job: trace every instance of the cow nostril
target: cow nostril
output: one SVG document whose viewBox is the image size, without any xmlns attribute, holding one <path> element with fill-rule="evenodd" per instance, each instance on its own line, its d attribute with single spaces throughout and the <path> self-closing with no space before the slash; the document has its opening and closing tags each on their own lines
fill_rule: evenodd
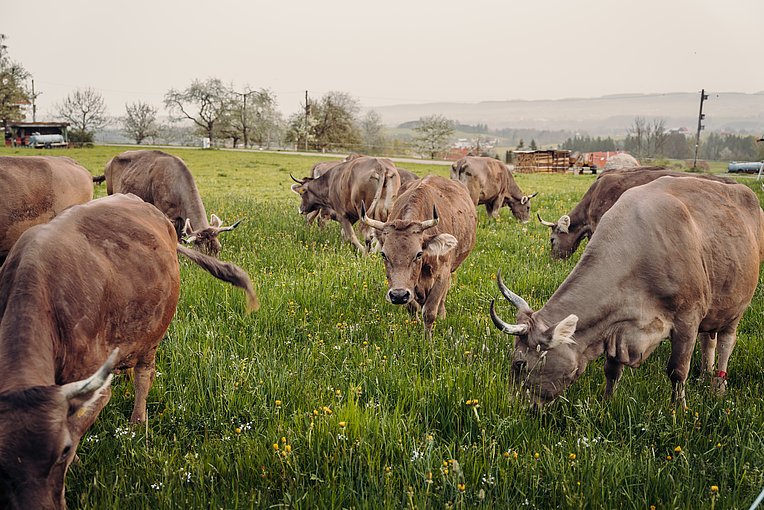
<svg viewBox="0 0 764 510">
<path fill-rule="evenodd" d="M 410 298 L 410 292 L 406 289 L 391 289 L 388 294 L 390 299 L 391 303 L 396 304 L 405 304 L 409 302 Z"/>
<path fill-rule="evenodd" d="M 513 363 L 513 367 L 515 371 L 520 371 L 524 370 L 528 363 L 524 360 L 518 360 Z"/>
</svg>

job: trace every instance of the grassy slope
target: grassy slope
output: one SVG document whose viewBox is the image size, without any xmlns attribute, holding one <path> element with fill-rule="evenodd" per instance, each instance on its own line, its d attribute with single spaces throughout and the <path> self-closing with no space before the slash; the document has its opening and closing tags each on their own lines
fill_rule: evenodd
<svg viewBox="0 0 764 510">
<path fill-rule="evenodd" d="M 81 463 L 69 470 L 67 499 L 73 508 L 257 508 L 280 504 L 303 508 L 442 506 L 633 508 L 747 508 L 764 483 L 764 393 L 761 289 L 740 325 L 739 344 L 731 360 L 729 392 L 723 400 L 711 396 L 705 384 L 693 380 L 689 386 L 687 412 L 669 406 L 670 385 L 664 373 L 669 347 L 664 344 L 639 370 L 627 370 L 612 402 L 600 402 L 604 379 L 600 362 L 595 362 L 563 398 L 541 414 L 532 414 L 511 392 L 509 372 L 512 339 L 497 332 L 488 318 L 488 303 L 497 293 L 493 276 L 500 267 L 507 282 L 535 308 L 542 306 L 574 266 L 581 252 L 568 262 L 553 262 L 548 253 L 548 230 L 536 222 L 520 225 L 503 209 L 500 220 L 488 222 L 481 206 L 477 246 L 457 273 L 447 302 L 448 319 L 438 322 L 432 342 L 423 339 L 421 325 L 382 298 L 387 286 L 379 257 L 360 257 L 340 237 L 338 224 L 310 229 L 296 211 L 298 199 L 289 189 L 289 173 L 305 175 L 316 157 L 192 150 L 174 150 L 192 169 L 208 209 L 228 221 L 244 218 L 242 225 L 223 240 L 223 256 L 250 271 L 263 305 L 259 312 L 245 316 L 243 295 L 189 264 L 182 263 L 182 292 L 177 314 L 158 352 L 158 376 L 150 393 L 148 429 L 128 427 L 133 387 L 123 378 L 115 378 L 113 398 L 79 448 Z M 540 191 L 533 207 L 551 220 L 570 210 L 592 182 L 592 176 L 536 175 L 517 175 L 518 184 L 527 192 Z M 119 147 L 66 151 L 96 174 Z M 408 164 L 416 173 L 448 173 L 448 167 Z M 467 399 L 479 399 L 478 409 L 465 405 Z M 501 303 L 501 314 L 511 319 L 509 307 Z M 2 154 L 29 154 L 5 149 Z"/>
</svg>

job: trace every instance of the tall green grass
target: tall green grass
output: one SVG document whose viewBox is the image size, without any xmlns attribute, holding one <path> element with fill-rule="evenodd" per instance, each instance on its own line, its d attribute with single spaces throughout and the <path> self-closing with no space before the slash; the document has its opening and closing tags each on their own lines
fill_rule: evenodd
<svg viewBox="0 0 764 510">
<path fill-rule="evenodd" d="M 261 311 L 245 316 L 245 297 L 190 264 L 182 263 L 182 288 L 176 316 L 157 354 L 158 375 L 149 396 L 147 428 L 132 428 L 127 423 L 133 398 L 130 382 L 115 377 L 113 398 L 79 446 L 80 463 L 69 469 L 66 498 L 73 508 L 402 508 L 747 508 L 764 484 L 764 343 L 762 336 L 764 301 L 760 287 L 740 326 L 739 342 L 731 361 L 728 393 L 723 399 L 712 395 L 706 382 L 693 379 L 687 387 L 688 410 L 670 406 L 670 384 L 664 372 L 670 350 L 663 344 L 639 370 L 627 370 L 613 400 L 602 402 L 602 360 L 593 363 L 563 397 L 540 413 L 531 411 L 513 392 L 509 367 L 512 339 L 493 328 L 486 310 L 496 293 L 495 274 L 500 267 L 506 282 L 535 308 L 541 307 L 575 265 L 581 251 L 568 261 L 550 260 L 547 229 L 535 221 L 521 226 L 504 208 L 498 221 L 489 221 L 481 206 L 476 247 L 456 274 L 447 302 L 448 318 L 437 322 L 432 340 L 425 340 L 422 324 L 384 300 L 386 286 L 382 262 L 377 256 L 363 257 L 341 239 L 338 224 L 309 228 L 297 213 L 298 197 L 290 191 L 289 173 L 303 177 L 318 158 L 289 155 L 173 149 L 193 170 L 207 209 L 229 222 L 243 217 L 243 224 L 224 238 L 221 257 L 247 268 L 260 295 Z M 551 221 L 570 210 L 592 182 L 593 176 L 516 175 L 524 192 L 540 191 L 533 208 Z M 120 148 L 65 151 L 97 175 Z M 414 172 L 448 174 L 448 167 L 406 164 Z M 511 319 L 511 309 L 502 302 L 501 314 Z"/>
</svg>

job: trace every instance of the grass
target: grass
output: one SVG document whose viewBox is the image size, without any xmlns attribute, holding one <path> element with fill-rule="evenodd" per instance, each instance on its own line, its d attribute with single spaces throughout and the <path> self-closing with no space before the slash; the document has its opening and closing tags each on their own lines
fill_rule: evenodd
<svg viewBox="0 0 764 510">
<path fill-rule="evenodd" d="M 670 406 L 670 384 L 664 372 L 669 350 L 665 343 L 637 370 L 627 370 L 612 402 L 601 402 L 604 379 L 601 360 L 594 362 L 564 396 L 541 413 L 533 413 L 513 393 L 510 378 L 511 339 L 495 330 L 486 311 L 496 293 L 495 274 L 500 267 L 506 282 L 536 309 L 550 297 L 578 260 L 581 250 L 568 262 L 550 260 L 547 228 L 534 222 L 521 226 L 504 208 L 498 221 L 488 221 L 481 206 L 476 248 L 456 274 L 447 304 L 448 318 L 437 322 L 432 341 L 425 341 L 421 325 L 382 298 L 386 287 L 382 262 L 377 256 L 361 257 L 340 236 L 336 222 L 323 230 L 307 226 L 297 212 L 298 198 L 290 190 L 289 172 L 303 177 L 317 158 L 293 155 L 170 149 L 184 159 L 193 172 L 208 210 L 229 222 L 244 217 L 244 223 L 224 239 L 222 256 L 250 271 L 263 307 L 247 317 L 242 294 L 183 262 L 181 296 L 175 319 L 158 351 L 158 375 L 149 396 L 149 427 L 136 429 L 127 424 L 133 400 L 131 384 L 115 377 L 113 398 L 79 446 L 80 464 L 69 469 L 66 498 L 72 508 L 373 508 L 747 508 L 764 485 L 764 342 L 762 336 L 764 301 L 760 287 L 739 328 L 739 343 L 731 359 L 729 389 L 724 399 L 713 396 L 704 382 L 693 379 L 687 388 L 688 410 Z M 551 221 L 570 210 L 592 182 L 593 176 L 516 175 L 524 192 L 540 191 L 533 208 Z M 121 147 L 65 151 L 96 175 Z M 447 175 L 448 167 L 406 164 L 413 172 Z M 1 154 L 24 154 L 28 151 L 4 149 Z M 503 316 L 511 317 L 510 309 L 501 303 Z M 760 194 L 753 180 L 740 177 Z"/>
</svg>

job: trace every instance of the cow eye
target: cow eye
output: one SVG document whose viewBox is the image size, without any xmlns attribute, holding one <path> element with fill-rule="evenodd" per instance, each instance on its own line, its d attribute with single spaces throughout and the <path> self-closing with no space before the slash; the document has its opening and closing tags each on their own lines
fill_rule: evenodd
<svg viewBox="0 0 764 510">
<path fill-rule="evenodd" d="M 423 251 L 419 251 L 416 255 L 415 260 L 417 260 L 421 259 L 423 255 Z"/>
<path fill-rule="evenodd" d="M 387 257 L 384 252 L 380 252 L 380 255 L 383 260 L 387 260 Z"/>
<path fill-rule="evenodd" d="M 70 444 L 67 444 L 63 449 L 59 459 L 58 462 L 60 463 L 65 462 L 68 457 L 70 453 L 72 448 Z"/>
</svg>

